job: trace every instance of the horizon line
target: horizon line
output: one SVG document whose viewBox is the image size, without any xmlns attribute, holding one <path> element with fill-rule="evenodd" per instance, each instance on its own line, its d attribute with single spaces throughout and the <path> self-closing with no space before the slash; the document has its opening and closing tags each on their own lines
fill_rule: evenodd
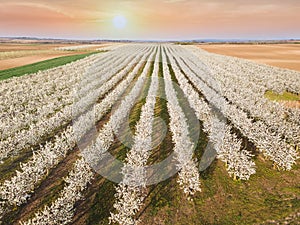
<svg viewBox="0 0 300 225">
<path fill-rule="evenodd" d="M 229 41 L 239 41 L 243 42 L 248 41 L 300 41 L 300 38 L 188 38 L 176 39 L 178 38 L 172 39 L 128 39 L 120 38 L 122 39 L 110 38 L 94 38 L 90 39 L 72 38 L 49 37 L 48 37 L 26 36 L 0 36 L 0 39 L 13 39 L 44 40 L 53 40 L 74 41 L 115 41 L 142 42 L 202 42 L 208 42 Z"/>
</svg>

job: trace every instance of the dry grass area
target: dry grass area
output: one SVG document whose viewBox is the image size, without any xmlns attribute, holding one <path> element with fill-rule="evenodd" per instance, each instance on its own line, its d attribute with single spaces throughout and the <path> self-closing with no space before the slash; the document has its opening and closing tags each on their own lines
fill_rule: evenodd
<svg viewBox="0 0 300 225">
<path fill-rule="evenodd" d="M 204 44 L 198 46 L 207 51 L 219 54 L 227 55 L 252 60 L 257 62 L 279 67 L 284 68 L 300 71 L 300 44 L 240 44 Z"/>
<path fill-rule="evenodd" d="M 50 50 L 56 47 L 62 46 L 64 45 L 54 44 L 30 44 L 12 43 L 1 43 L 0 46 L 0 52 L 17 51 L 26 51 L 43 50 Z"/>
</svg>

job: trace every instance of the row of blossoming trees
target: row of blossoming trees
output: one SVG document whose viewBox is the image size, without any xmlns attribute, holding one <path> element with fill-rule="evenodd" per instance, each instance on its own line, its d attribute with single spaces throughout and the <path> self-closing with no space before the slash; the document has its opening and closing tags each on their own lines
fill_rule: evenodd
<svg viewBox="0 0 300 225">
<path fill-rule="evenodd" d="M 133 143 L 120 169 L 122 177 L 115 186 L 115 199 L 109 220 L 111 223 L 128 224 L 138 224 L 137 213 L 142 209 L 147 195 L 149 179 L 147 172 L 148 163 L 152 153 L 155 115 L 159 85 L 163 84 L 167 103 L 166 108 L 170 122 L 167 128 L 172 137 L 175 167 L 178 172 L 177 180 L 178 186 L 183 192 L 188 200 L 193 200 L 193 196 L 201 191 L 200 160 L 193 154 L 198 140 L 194 140 L 191 133 L 193 128 L 181 101 L 185 98 L 196 118 L 202 123 L 210 144 L 215 151 L 217 159 L 221 160 L 228 171 L 228 175 L 234 179 L 247 180 L 256 172 L 255 159 L 250 149 L 246 149 L 242 142 L 248 141 L 267 158 L 273 161 L 275 167 L 281 170 L 291 170 L 298 157 L 300 126 L 300 111 L 296 109 L 289 109 L 278 103 L 272 102 L 263 96 L 268 89 L 277 92 L 289 91 L 295 93 L 300 93 L 300 73 L 260 65 L 239 59 L 207 53 L 196 48 L 171 45 L 143 44 L 116 45 L 108 52 L 91 56 L 79 61 L 60 67 L 19 78 L 15 78 L 0 82 L 1 119 L 0 128 L 0 160 L 5 166 L 7 162 L 17 161 L 19 155 L 28 155 L 14 172 L 5 175 L 0 184 L 0 218 L 5 218 L 13 209 L 27 204 L 32 195 L 47 178 L 51 170 L 59 166 L 66 157 L 79 147 L 78 160 L 71 164 L 62 189 L 55 200 L 39 209 L 28 219 L 22 220 L 21 224 L 67 224 L 72 222 L 76 203 L 84 198 L 87 188 L 94 180 L 99 163 L 103 163 L 121 131 L 121 127 L 128 119 L 132 109 L 148 82 L 149 87 L 132 137 Z M 99 120 L 102 124 L 100 130 L 94 126 Z M 94 138 L 87 140 L 90 133 L 94 133 Z M 180 96 L 179 88 L 184 96 Z"/>
</svg>

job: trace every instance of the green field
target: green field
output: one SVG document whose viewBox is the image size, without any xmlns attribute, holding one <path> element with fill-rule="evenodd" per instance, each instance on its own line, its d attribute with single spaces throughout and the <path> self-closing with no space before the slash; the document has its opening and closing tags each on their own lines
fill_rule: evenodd
<svg viewBox="0 0 300 225">
<path fill-rule="evenodd" d="M 71 62 L 84 58 L 93 54 L 99 53 L 99 51 L 97 52 L 91 52 L 82 54 L 67 56 L 60 57 L 31 64 L 19 67 L 9 69 L 0 71 L 0 80 L 3 80 L 8 79 L 12 77 L 19 77 L 28 74 L 35 73 L 39 71 L 45 70 L 64 65 Z"/>
</svg>

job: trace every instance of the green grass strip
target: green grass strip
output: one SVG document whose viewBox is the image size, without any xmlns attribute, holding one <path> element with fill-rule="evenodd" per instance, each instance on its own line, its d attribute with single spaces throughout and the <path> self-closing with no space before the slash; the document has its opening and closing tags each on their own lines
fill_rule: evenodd
<svg viewBox="0 0 300 225">
<path fill-rule="evenodd" d="M 286 91 L 284 93 L 280 94 L 278 94 L 272 91 L 268 91 L 265 93 L 265 97 L 266 97 L 271 100 L 276 101 L 295 101 L 300 100 L 300 96 L 296 94 L 291 93 Z"/>
<path fill-rule="evenodd" d="M 36 73 L 36 72 L 45 70 L 64 65 L 69 63 L 75 61 L 82 59 L 93 54 L 100 53 L 98 52 L 91 52 L 89 53 L 81 54 L 77 55 L 65 56 L 47 60 L 27 65 L 19 67 L 9 69 L 0 71 L 0 81 L 3 80 L 8 79 L 12 77 L 19 77 L 28 74 Z"/>
</svg>

